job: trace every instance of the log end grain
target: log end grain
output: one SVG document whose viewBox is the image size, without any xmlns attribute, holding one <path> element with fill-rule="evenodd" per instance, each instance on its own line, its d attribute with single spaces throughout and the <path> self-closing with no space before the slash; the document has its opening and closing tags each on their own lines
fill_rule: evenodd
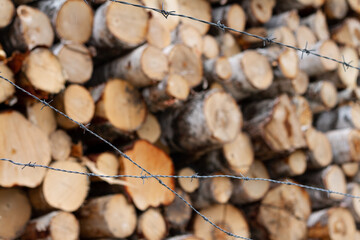
<svg viewBox="0 0 360 240">
<path fill-rule="evenodd" d="M 15 7 L 12 1 L 10 0 L 4 0 L 0 2 L 0 29 L 5 27 L 9 25 L 10 24 L 15 13 Z"/>
</svg>

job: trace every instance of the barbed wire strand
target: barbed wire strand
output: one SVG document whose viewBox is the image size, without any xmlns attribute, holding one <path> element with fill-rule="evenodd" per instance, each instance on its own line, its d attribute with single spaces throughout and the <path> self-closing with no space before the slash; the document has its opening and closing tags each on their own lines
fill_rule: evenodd
<svg viewBox="0 0 360 240">
<path fill-rule="evenodd" d="M 174 16 L 184 18 L 210 25 L 218 28 L 224 31 L 227 30 L 245 35 L 262 40 L 265 46 L 267 44 L 274 44 L 301 52 L 303 57 L 304 52 L 307 55 L 313 55 L 317 57 L 322 58 L 342 64 L 344 68 L 344 70 L 350 68 L 360 70 L 360 67 L 354 66 L 350 64 L 352 62 L 346 62 L 343 56 L 343 61 L 317 53 L 310 49 L 307 49 L 307 45 L 303 48 L 296 47 L 288 44 L 286 44 L 274 40 L 277 39 L 270 36 L 264 37 L 247 32 L 234 29 L 223 24 L 219 21 L 216 23 L 200 19 L 194 17 L 176 13 L 175 11 L 167 11 L 164 9 L 164 5 L 162 5 L 162 9 L 155 8 L 138 4 L 136 4 L 119 0 L 107 0 L 109 1 L 121 4 L 145 9 L 157 12 L 163 15 L 166 19 L 170 16 Z M 88 0 L 83 0 L 86 2 Z"/>
<path fill-rule="evenodd" d="M 105 143 L 113 149 L 124 158 L 131 162 L 133 164 L 151 177 L 155 179 L 163 186 L 174 194 L 179 198 L 187 205 L 197 214 L 203 218 L 207 222 L 217 229 L 230 236 L 236 238 L 248 240 L 252 240 L 252 239 L 244 237 L 237 235 L 225 230 L 217 225 L 201 213 L 184 198 L 178 193 L 165 184 L 160 178 L 155 175 L 153 175 L 147 170 L 133 160 L 126 154 L 116 147 L 113 144 L 96 133 L 87 128 L 85 125 L 73 119 L 67 115 L 51 105 L 44 100 L 42 100 L 33 94 L 29 92 L 23 88 L 19 86 L 5 77 L 0 74 L 0 78 L 6 81 L 12 85 L 16 88 L 21 91 L 40 102 L 44 105 L 50 108 L 59 114 L 63 116 L 76 124 L 85 131 L 89 133 L 100 140 Z M 30 166 L 29 164 L 26 166 Z M 11 162 L 14 163 L 16 162 Z"/>
<path fill-rule="evenodd" d="M 156 177 L 161 178 L 187 179 L 198 179 L 221 178 L 227 178 L 246 181 L 261 181 L 279 184 L 294 186 L 310 190 L 324 192 L 328 194 L 334 194 L 352 198 L 356 199 L 360 199 L 360 196 L 356 196 L 351 194 L 339 192 L 312 186 L 300 184 L 289 181 L 283 181 L 264 178 L 254 178 L 242 176 L 230 175 L 201 175 L 195 174 L 190 176 L 168 175 L 154 175 L 150 176 L 142 175 L 141 176 L 135 175 L 107 175 L 91 173 L 68 170 L 48 166 L 29 162 L 30 163 L 22 163 L 14 161 L 10 159 L 0 158 L 0 161 L 4 161 L 12 163 L 12 164 L 24 167 L 39 168 L 43 168 L 51 170 L 56 171 L 73 174 L 84 175 L 89 177 L 112 178 L 130 178 L 147 179 Z"/>
</svg>

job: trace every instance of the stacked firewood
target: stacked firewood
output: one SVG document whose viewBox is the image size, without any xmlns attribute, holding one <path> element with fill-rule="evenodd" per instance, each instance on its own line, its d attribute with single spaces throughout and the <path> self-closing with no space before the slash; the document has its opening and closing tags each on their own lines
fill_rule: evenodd
<svg viewBox="0 0 360 240">
<path fill-rule="evenodd" d="M 360 88 L 358 84 L 358 70 L 304 52 L 265 43 L 260 39 L 226 31 L 189 19 L 163 15 L 153 11 L 104 0 L 0 0 L 0 74 L 65 113 L 69 118 L 55 112 L 4 81 L 0 80 L 0 157 L 23 163 L 34 163 L 71 171 L 109 175 L 119 174 L 145 176 L 145 172 L 98 139 L 85 132 L 80 123 L 112 143 L 138 164 L 153 174 L 187 176 L 224 174 L 287 181 L 360 196 Z M 205 221 L 154 178 L 103 178 L 60 172 L 41 168 L 21 167 L 2 161 L 0 167 L 0 239 L 154 239 L 233 239 Z M 265 181 L 236 180 L 227 178 L 162 178 L 163 183 L 175 191 L 216 225 L 234 234 L 253 239 L 360 239 L 360 201 L 340 195 L 308 190 L 295 186 L 271 184 Z M 360 49 L 360 1 L 346 0 L 125 0 L 131 3 L 172 11 L 215 23 L 219 21 L 229 27 L 264 37 L 272 36 L 277 41 L 358 66 Z"/>
</svg>

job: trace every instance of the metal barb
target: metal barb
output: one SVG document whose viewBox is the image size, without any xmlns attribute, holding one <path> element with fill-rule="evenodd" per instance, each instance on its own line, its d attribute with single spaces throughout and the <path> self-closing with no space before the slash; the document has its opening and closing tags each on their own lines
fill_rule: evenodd
<svg viewBox="0 0 360 240">
<path fill-rule="evenodd" d="M 43 105 L 40 110 L 43 110 L 43 108 L 49 105 L 51 104 L 49 103 L 53 102 L 53 100 L 52 98 L 49 102 L 47 102 L 44 100 L 42 101 Z"/>
<path fill-rule="evenodd" d="M 346 62 L 343 54 L 342 56 L 343 60 L 343 64 L 342 65 L 345 72 L 346 72 L 346 70 L 352 65 L 350 65 L 353 61 Z"/>
<path fill-rule="evenodd" d="M 164 2 L 162 2 L 162 9 L 160 11 L 161 14 L 167 19 L 169 15 L 171 15 L 176 12 L 174 11 L 166 11 L 164 8 Z"/>
<path fill-rule="evenodd" d="M 218 20 L 216 24 L 217 26 L 217 27 L 223 31 L 225 31 L 225 25 L 221 23 L 220 19 L 219 22 Z"/>
<path fill-rule="evenodd" d="M 267 42 L 270 46 L 272 43 L 273 43 L 276 38 L 272 37 L 272 35 L 269 36 L 264 38 L 263 39 L 263 47 L 266 47 Z"/>
</svg>

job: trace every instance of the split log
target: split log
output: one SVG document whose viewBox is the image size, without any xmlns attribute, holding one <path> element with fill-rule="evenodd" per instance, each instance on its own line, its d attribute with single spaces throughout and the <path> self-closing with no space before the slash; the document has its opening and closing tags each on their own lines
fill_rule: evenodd
<svg viewBox="0 0 360 240">
<path fill-rule="evenodd" d="M 312 127 L 313 118 L 313 114 L 311 110 L 310 105 L 306 98 L 301 96 L 295 96 L 293 97 L 292 98 L 292 102 L 295 107 L 295 112 L 298 119 L 300 123 L 301 129 L 303 131 L 311 127 Z"/>
<path fill-rule="evenodd" d="M 161 135 L 161 128 L 160 124 L 155 116 L 149 113 L 148 112 L 146 119 L 144 123 L 136 132 L 140 139 L 143 139 L 149 141 L 149 142 L 154 144 L 155 143 L 158 141 Z"/>
<path fill-rule="evenodd" d="M 2 79 L 1 78 L 0 85 L 0 103 L 2 103 L 4 102 L 14 95 L 15 91 L 15 87 L 9 83 Z M 1 76 L 11 81 L 12 82 L 14 82 L 14 75 L 10 68 L 3 62 L 0 62 L 0 72 Z"/>
<path fill-rule="evenodd" d="M 260 91 L 267 89 L 271 84 L 273 80 L 273 73 L 269 63 L 266 57 L 252 50 L 248 50 L 238 54 L 234 55 L 228 59 L 231 65 L 232 69 L 232 74 L 231 78 L 227 81 L 222 83 L 223 87 L 229 92 L 230 92 L 235 99 L 240 100 Z"/>
<path fill-rule="evenodd" d="M 304 60 L 300 62 L 300 69 L 307 73 L 309 76 L 313 76 L 322 74 L 329 71 L 335 70 L 338 66 L 337 62 L 332 61 L 312 55 L 303 54 L 302 52 L 298 52 L 300 59 L 304 55 Z M 340 60 L 340 51 L 338 47 L 333 40 L 325 40 L 317 43 L 315 45 L 311 50 L 315 50 L 311 52 L 313 52 L 325 56 Z M 305 47 L 304 45 L 300 47 Z"/>
<path fill-rule="evenodd" d="M 210 35 L 207 35 L 203 36 L 203 57 L 206 59 L 213 59 L 219 56 L 220 52 L 220 48 L 219 44 L 216 39 L 216 38 Z"/>
<path fill-rule="evenodd" d="M 127 178 L 125 179 L 131 186 L 127 186 L 126 190 L 131 197 L 136 207 L 141 210 L 145 210 L 149 207 L 157 207 L 160 205 L 168 205 L 173 201 L 175 196 L 167 189 L 160 185 L 156 179 L 152 178 L 144 179 Z M 162 150 L 143 140 L 139 140 L 134 143 L 133 149 L 131 149 L 124 152 L 139 165 L 154 175 L 173 175 L 174 170 L 173 163 L 170 157 L 164 152 Z M 144 172 L 128 160 L 123 158 L 124 172 L 125 175 L 132 175 L 141 176 Z M 174 189 L 174 179 L 170 178 L 164 178 L 166 179 L 161 179 L 169 188 Z"/>
<path fill-rule="evenodd" d="M 48 171 L 46 174 L 42 185 L 34 189 L 30 189 L 29 195 L 33 208 L 41 212 L 54 209 L 58 209 L 71 212 L 77 210 L 83 203 L 87 195 L 89 187 L 89 181 L 85 175 L 71 174 L 55 171 Z M 81 165 L 74 161 L 57 161 L 49 165 L 52 167 L 67 170 L 87 173 L 86 169 Z"/>
<path fill-rule="evenodd" d="M 22 70 L 26 80 L 30 82 L 33 87 L 39 90 L 44 91 L 50 93 L 59 93 L 65 86 L 65 82 L 67 77 L 63 70 L 60 62 L 56 56 L 52 54 L 50 50 L 43 48 L 36 48 L 30 52 L 30 53 L 24 61 L 22 65 Z"/>
<path fill-rule="evenodd" d="M 198 29 L 191 25 L 184 24 L 180 24 L 172 33 L 172 41 L 170 41 L 174 44 L 182 44 L 190 48 L 195 52 L 197 56 L 201 56 L 202 55 L 203 47 L 203 37 L 198 30 Z"/>
<path fill-rule="evenodd" d="M 319 112 L 331 110 L 332 108 L 336 106 L 337 102 L 337 91 L 335 85 L 331 82 L 329 81 L 324 80 L 315 82 L 309 84 L 307 91 L 305 95 L 309 102 L 310 106 L 311 109 L 313 113 L 319 113 Z"/>
<path fill-rule="evenodd" d="M 55 239 L 53 240 L 61 239 L 65 239 L 74 240 L 78 239 L 80 230 L 79 223 L 75 216 L 71 213 L 60 211 L 55 211 L 41 217 L 31 220 L 27 226 L 24 235 L 21 236 L 21 240 L 49 239 Z"/>
<path fill-rule="evenodd" d="M 348 209 L 343 208 L 333 207 L 334 208 L 325 209 L 312 213 L 308 220 L 308 233 L 307 238 L 325 239 L 355 239 L 356 227 L 354 219 Z"/>
<path fill-rule="evenodd" d="M 233 191 L 231 197 L 231 202 L 235 204 L 243 204 L 250 203 L 258 201 L 263 198 L 269 189 L 271 183 L 263 181 L 249 181 L 243 180 L 239 184 L 238 181 L 234 181 L 233 187 Z M 262 178 L 269 179 L 269 175 L 267 170 L 265 166 L 262 162 L 258 161 L 254 161 L 249 170 L 245 175 L 246 177 L 253 178 Z"/>
<path fill-rule="evenodd" d="M 171 41 L 171 33 L 167 26 L 159 19 L 154 17 L 149 20 L 149 24 L 146 39 L 148 44 L 158 48 L 162 49 L 170 45 Z"/>
<path fill-rule="evenodd" d="M 151 208 L 144 212 L 139 218 L 139 220 L 137 230 L 138 234 L 145 237 L 145 239 L 152 240 L 159 240 L 163 239 L 166 235 L 166 223 L 164 218 L 158 209 L 155 209 Z"/>
<path fill-rule="evenodd" d="M 291 11 L 284 12 L 277 15 L 272 16 L 269 21 L 266 22 L 265 25 L 268 28 L 275 28 L 283 26 L 285 26 L 294 31 L 297 29 L 298 29 L 300 22 L 300 18 L 297 10 L 289 10 Z"/>
<path fill-rule="evenodd" d="M 308 150 L 307 154 L 308 160 L 308 167 L 311 168 L 322 168 L 329 165 L 331 162 L 333 158 L 332 149 L 332 145 L 328 137 L 323 133 L 319 131 L 318 131 L 312 127 L 309 127 L 305 132 L 305 137 L 307 144 Z"/>
<path fill-rule="evenodd" d="M 50 146 L 48 138 L 45 133 L 25 119 L 21 114 L 15 111 L 7 111 L 0 114 L 0 157 L 10 159 L 14 161 L 26 164 L 30 162 L 44 165 L 48 165 L 51 159 L 50 152 Z M 45 175 L 46 171 L 44 168 L 39 168 L 35 169 L 29 168 L 22 168 L 6 162 L 0 162 L 0 185 L 4 187 L 10 187 L 15 185 L 19 186 L 36 187 L 41 183 Z"/>
<path fill-rule="evenodd" d="M 327 18 L 331 19 L 335 19 L 338 20 L 343 19 L 346 15 L 349 9 L 348 4 L 349 1 L 345 0 L 326 0 L 324 6 L 324 10 L 327 17 Z"/>
<path fill-rule="evenodd" d="M 237 42 L 235 38 L 231 33 L 227 32 L 223 33 L 225 34 L 220 34 L 217 39 L 219 43 L 220 49 L 220 56 L 229 57 L 230 57 L 239 53 L 240 53 L 240 47 Z"/>
<path fill-rule="evenodd" d="M 359 34 L 357 34 L 360 30 L 360 21 L 356 18 L 346 18 L 341 24 L 333 29 L 331 36 L 332 39 L 337 42 L 337 43 L 346 45 L 351 47 L 355 47 L 356 48 L 360 46 L 360 38 Z"/>
<path fill-rule="evenodd" d="M 359 170 L 359 163 L 357 162 L 349 162 L 347 163 L 341 164 L 341 167 L 346 177 L 351 178 L 355 177 Z"/>
<path fill-rule="evenodd" d="M 316 36 L 318 40 L 326 40 L 330 38 L 330 35 L 327 23 L 325 14 L 320 10 L 317 11 L 317 12 L 305 18 L 301 19 L 301 24 L 308 26 L 314 33 Z"/>
<path fill-rule="evenodd" d="M 22 190 L 15 188 L 11 188 L 7 189 L 3 188 L 4 189 L 0 189 L 0 225 L 2 226 L 0 229 L 0 239 L 17 239 L 21 236 L 25 229 L 27 223 L 30 219 L 31 215 L 31 208 L 30 203 L 26 195 Z"/>
<path fill-rule="evenodd" d="M 344 129 L 333 130 L 326 133 L 327 138 L 328 138 L 331 145 L 333 155 L 334 163 L 341 164 L 349 162 L 360 162 L 360 130 L 356 130 L 348 128 Z"/>
<path fill-rule="evenodd" d="M 210 206 L 213 204 L 224 204 L 228 202 L 232 194 L 233 190 L 233 185 L 230 178 L 208 178 L 200 180 L 200 185 L 197 192 L 191 196 L 193 205 L 198 209 L 202 209 Z M 222 173 L 216 173 L 212 175 L 222 175 Z"/>
<path fill-rule="evenodd" d="M 184 232 L 191 218 L 192 214 L 192 209 L 187 206 L 181 199 L 177 197 L 172 203 L 164 208 L 164 215 L 171 229 L 175 229 Z M 191 204 L 191 200 L 189 195 L 185 192 L 179 189 L 176 189 L 176 192 Z"/>
<path fill-rule="evenodd" d="M 11 22 L 15 14 L 15 7 L 12 1 L 10 0 L 2 0 L 0 4 L 0 17 L 1 15 L 0 22 L 0 29 L 7 27 Z"/>
<path fill-rule="evenodd" d="M 243 31 L 245 29 L 246 21 L 246 15 L 243 9 L 240 5 L 235 3 L 230 5 L 223 6 L 216 8 L 212 11 L 212 14 L 213 22 L 217 22 L 220 21 L 220 22 L 228 27 L 235 29 L 239 31 Z M 235 32 L 230 32 L 236 35 L 240 35 L 239 34 Z"/>
<path fill-rule="evenodd" d="M 339 107 L 335 110 L 321 113 L 317 118 L 315 125 L 318 130 L 325 132 L 331 130 L 337 129 L 352 128 L 360 129 L 360 106 L 358 103 L 350 102 L 350 103 Z"/>
<path fill-rule="evenodd" d="M 192 193 L 198 189 L 200 184 L 199 181 L 199 179 L 195 178 L 180 178 L 179 177 L 178 182 L 180 186 L 184 191 L 188 193 Z M 181 169 L 178 173 L 179 176 L 193 176 L 196 174 L 194 170 L 192 168 L 188 167 Z"/>
<path fill-rule="evenodd" d="M 71 151 L 72 140 L 71 138 L 65 131 L 61 130 L 57 130 L 57 131 L 52 132 L 49 137 L 50 141 L 51 153 L 52 159 L 59 161 L 63 161 L 68 159 L 70 155 Z"/>
<path fill-rule="evenodd" d="M 250 237 L 250 230 L 245 218 L 242 212 L 237 208 L 232 205 L 228 204 L 216 204 L 204 209 L 200 211 L 203 215 L 207 216 L 211 221 L 225 230 L 245 238 Z M 218 239 L 227 239 L 228 237 L 226 234 L 215 228 L 211 225 L 204 221 L 202 217 L 196 214 L 193 226 L 195 236 L 205 240 Z"/>
<path fill-rule="evenodd" d="M 145 6 L 161 9 L 163 8 L 168 11 L 173 11 L 177 13 L 179 12 L 179 1 L 177 0 L 169 0 L 164 2 L 160 0 L 143 0 Z M 164 16 L 163 15 L 159 13 L 155 13 L 150 10 L 148 11 L 152 13 L 152 18 L 159 20 L 163 25 L 167 27 L 169 31 L 173 31 L 178 25 L 180 21 L 180 18 L 176 16 L 172 16 L 168 18 L 164 18 Z"/>
<path fill-rule="evenodd" d="M 92 33 L 92 41 L 98 48 L 116 48 L 114 47 L 129 49 L 138 46 L 145 41 L 147 32 L 149 17 L 148 13 L 143 9 L 113 2 L 105 2 L 96 10 Z M 140 4 L 139 0 L 129 0 L 130 3 Z M 131 27 L 132 31 L 128 31 Z"/>
<path fill-rule="evenodd" d="M 179 75 L 175 74 L 171 74 L 168 76 L 155 86 L 150 87 L 143 90 L 142 95 L 150 111 L 153 112 L 163 111 L 170 107 L 179 107 L 188 97 L 190 93 L 190 88 L 187 80 Z"/>
<path fill-rule="evenodd" d="M 76 44 L 69 44 L 59 43 L 52 48 L 53 53 L 58 57 L 63 68 L 66 73 L 68 81 L 72 83 L 82 84 L 87 82 L 91 77 L 93 70 L 93 66 L 92 57 L 90 52 L 84 45 Z"/>
<path fill-rule="evenodd" d="M 347 197 L 348 198 L 344 198 L 344 199 L 340 205 L 340 206 L 345 208 L 349 210 L 351 213 L 356 223 L 359 223 L 360 221 L 360 203 L 358 200 L 358 199 Z M 359 196 L 360 194 L 360 184 L 354 182 L 352 183 L 347 184 L 347 193 L 355 196 Z"/>
<path fill-rule="evenodd" d="M 27 113 L 28 119 L 29 121 L 40 129 L 48 136 L 56 130 L 57 126 L 55 115 L 54 111 L 50 108 L 45 106 L 41 103 L 40 102 L 36 102 L 27 106 Z"/>
<path fill-rule="evenodd" d="M 94 19 L 92 8 L 85 2 L 81 0 L 74 0 L 70 1 L 64 0 L 52 0 L 48 1 L 37 1 L 37 8 L 48 15 L 52 22 L 54 28 L 58 37 L 61 39 L 73 42 L 74 43 L 84 44 L 89 40 L 91 36 L 93 23 Z"/>
<path fill-rule="evenodd" d="M 99 96 L 102 98 L 97 102 L 96 107 L 96 117 L 99 117 L 108 121 L 111 125 L 115 127 L 118 132 L 122 133 L 126 133 L 134 131 L 140 128 L 140 127 L 144 122 L 146 118 L 146 107 L 145 103 L 141 98 L 140 93 L 130 84 L 125 81 L 118 79 L 110 79 L 105 85 L 104 87 L 101 87 Z M 95 100 L 98 97 L 94 97 Z"/>
<path fill-rule="evenodd" d="M 358 2 L 355 0 L 347 0 L 348 3 L 351 10 L 352 10 L 356 13 L 360 13 L 360 6 L 359 2 Z"/>
<path fill-rule="evenodd" d="M 296 150 L 284 158 L 275 159 L 268 162 L 267 167 L 269 171 L 270 176 L 272 179 L 282 177 L 292 177 L 301 175 L 305 173 L 307 166 L 307 157 L 306 153 L 302 150 Z"/>
<path fill-rule="evenodd" d="M 126 238 L 132 235 L 135 230 L 137 222 L 136 211 L 133 205 L 128 203 L 125 196 L 121 194 L 115 194 L 92 199 L 82 206 L 79 211 L 80 235 L 83 238 Z"/>
<path fill-rule="evenodd" d="M 289 239 L 305 239 L 307 231 L 306 227 L 306 223 L 311 211 L 311 204 L 309 196 L 305 190 L 299 187 L 294 186 L 280 185 L 270 190 L 263 199 L 261 203 L 260 210 L 257 217 L 258 221 L 264 226 L 269 234 L 270 239 L 288 240 Z"/>
<path fill-rule="evenodd" d="M 169 74 L 176 74 L 181 76 L 186 79 L 190 87 L 194 87 L 200 84 L 202 80 L 203 75 L 202 62 L 200 58 L 192 49 L 188 47 L 183 44 L 175 44 L 177 45 L 172 45 L 166 48 L 164 51 L 168 56 L 169 66 Z"/>
<path fill-rule="evenodd" d="M 20 50 L 22 51 L 31 50 L 38 46 L 42 46 L 51 47 L 53 43 L 54 39 L 54 32 L 51 25 L 50 19 L 44 13 L 37 9 L 26 5 L 21 5 L 16 9 L 17 15 L 15 19 L 8 32 L 8 36 L 4 39 L 4 43 L 7 48 L 11 50 Z"/>
<path fill-rule="evenodd" d="M 324 169 L 314 172 L 310 172 L 302 177 L 304 178 L 303 183 L 308 185 L 322 188 L 326 190 L 330 190 L 343 193 L 346 193 L 346 181 L 345 176 L 343 172 L 339 166 L 335 165 L 330 165 Z M 310 195 L 313 209 L 323 208 L 326 206 L 330 206 L 341 201 L 345 196 L 331 193 L 329 194 L 325 192 L 315 191 L 309 190 Z"/>
<path fill-rule="evenodd" d="M 297 47 L 302 48 L 313 49 L 317 42 L 317 39 L 315 35 L 312 30 L 308 27 L 304 25 L 300 25 L 298 29 L 296 29 L 295 34 L 296 39 Z"/>
<path fill-rule="evenodd" d="M 247 15 L 248 19 L 247 20 L 253 25 L 259 24 L 263 24 L 267 22 L 271 19 L 273 7 L 274 9 L 276 2 L 275 0 L 246 0 L 242 2 L 242 5 L 244 9 L 248 14 Z"/>
<path fill-rule="evenodd" d="M 211 59 L 203 61 L 204 67 L 204 76 L 205 76 L 207 80 L 216 82 L 220 83 L 228 81 L 230 81 L 230 77 L 232 76 L 232 67 L 227 57 L 220 57 L 218 58 Z"/>
<path fill-rule="evenodd" d="M 165 55 L 158 48 L 145 44 L 123 57 L 117 59 L 103 66 L 96 70 L 94 74 L 93 81 L 95 84 L 99 84 L 105 82 L 110 78 L 121 78 L 127 80 L 131 84 L 136 87 L 143 87 L 151 85 L 158 82 L 162 80 L 168 72 L 168 61 Z"/>
<path fill-rule="evenodd" d="M 240 130 L 242 123 L 242 115 L 234 99 L 228 94 L 224 92 L 215 90 L 205 91 L 196 95 L 189 101 L 178 109 L 165 113 L 161 120 L 162 126 L 163 139 L 176 151 L 191 153 L 196 153 L 205 152 L 214 148 L 218 148 L 235 139 Z"/>
<path fill-rule="evenodd" d="M 93 99 L 89 91 L 85 87 L 78 85 L 72 84 L 66 88 L 64 92 L 58 95 L 55 99 L 55 104 L 56 108 L 63 112 L 71 118 L 76 121 L 80 123 L 85 124 L 89 123 L 93 117 L 95 112 L 95 104 Z M 74 122 L 57 113 L 56 115 L 57 123 L 62 127 L 67 129 L 79 126 Z"/>
<path fill-rule="evenodd" d="M 211 21 L 211 7 L 209 2 L 205 0 L 190 1 L 186 0 L 178 0 L 179 8 L 179 9 L 178 13 L 190 16 L 206 21 Z M 188 24 L 194 27 L 199 31 L 201 35 L 203 35 L 207 33 L 210 27 L 210 25 L 201 23 L 199 22 L 195 22 L 192 20 L 185 18 L 181 18 L 180 21 L 184 24 Z"/>
<path fill-rule="evenodd" d="M 267 100 L 247 105 L 244 109 L 244 114 L 245 120 L 244 129 L 251 137 L 253 141 L 255 155 L 260 159 L 268 159 L 273 157 L 276 155 L 285 151 L 291 151 L 305 146 L 305 141 L 301 131 L 301 127 L 295 112 L 295 109 L 287 95 L 282 95 L 275 99 Z"/>
</svg>

